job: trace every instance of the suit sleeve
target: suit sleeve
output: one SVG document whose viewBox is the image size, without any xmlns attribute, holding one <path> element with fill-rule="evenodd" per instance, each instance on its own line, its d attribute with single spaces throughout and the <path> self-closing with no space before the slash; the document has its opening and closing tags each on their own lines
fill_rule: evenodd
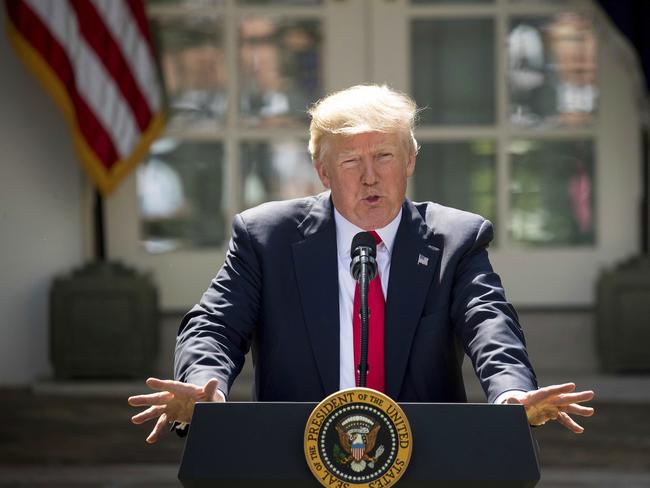
<svg viewBox="0 0 650 488">
<path fill-rule="evenodd" d="M 250 347 L 260 308 L 261 273 L 259 260 L 242 216 L 238 215 L 234 219 L 232 236 L 224 264 L 204 294 L 200 302 L 191 309 L 182 320 L 176 342 L 174 365 L 174 377 L 180 381 L 203 385 L 212 377 L 219 379 L 219 389 L 227 396 L 234 380 L 243 367 L 245 356 Z"/>
<path fill-rule="evenodd" d="M 489 402 L 494 402 L 499 395 L 508 390 L 531 390 L 537 388 L 536 378 L 527 354 L 524 336 L 515 311 L 511 304 L 507 302 L 500 278 L 493 270 L 488 258 L 487 248 L 494 235 L 490 221 L 483 220 L 460 260 L 455 272 L 452 305 L 452 318 L 456 332 L 461 338 L 465 351 L 472 361 L 476 373 L 485 392 Z"/>
</svg>

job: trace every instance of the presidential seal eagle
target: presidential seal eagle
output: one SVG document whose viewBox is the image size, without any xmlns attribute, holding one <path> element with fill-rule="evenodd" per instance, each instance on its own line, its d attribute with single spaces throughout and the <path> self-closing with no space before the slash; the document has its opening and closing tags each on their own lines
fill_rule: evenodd
<svg viewBox="0 0 650 488">
<path fill-rule="evenodd" d="M 336 425 L 336 428 L 341 446 L 346 456 L 339 460 L 340 463 L 345 465 L 350 464 L 350 466 L 355 472 L 359 472 L 366 468 L 366 462 L 372 467 L 384 450 L 381 445 L 374 457 L 370 455 L 376 445 L 378 433 L 381 427 L 379 423 L 375 423 L 368 429 L 353 429 L 346 430 L 343 425 L 345 422 Z"/>
</svg>

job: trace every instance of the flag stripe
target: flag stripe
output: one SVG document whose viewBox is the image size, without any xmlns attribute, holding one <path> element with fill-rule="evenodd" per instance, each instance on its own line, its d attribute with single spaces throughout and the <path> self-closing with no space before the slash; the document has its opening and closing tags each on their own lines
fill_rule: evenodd
<svg viewBox="0 0 650 488">
<path fill-rule="evenodd" d="M 148 22 L 145 13 L 141 0 L 125 0 L 139 29 L 141 36 L 145 40 L 150 52 L 150 57 L 155 58 L 155 54 L 153 44 L 148 26 Z"/>
<path fill-rule="evenodd" d="M 80 32 L 89 45 L 95 52 L 98 58 L 115 82 L 121 93 L 123 98 L 128 104 L 140 130 L 145 129 L 152 116 L 148 105 L 134 79 L 133 74 L 123 56 L 121 50 L 92 3 L 88 0 L 75 0 L 69 2 L 77 15 Z"/>
<path fill-rule="evenodd" d="M 109 135 L 76 89 L 74 82 L 74 71 L 64 50 L 60 44 L 51 34 L 40 18 L 25 2 L 7 2 L 7 12 L 12 22 L 20 34 L 37 50 L 66 87 L 72 104 L 75 110 L 79 129 L 103 165 L 107 168 L 117 159 L 117 153 Z"/>
<path fill-rule="evenodd" d="M 133 17 L 132 11 L 122 2 L 117 2 L 113 0 L 92 0 L 95 7 L 102 18 L 128 64 L 139 89 L 146 99 L 148 105 L 153 112 L 160 109 L 160 96 L 156 69 L 147 39 L 143 38 L 139 27 Z"/>
<path fill-rule="evenodd" d="M 79 32 L 77 19 L 67 2 L 58 0 L 25 0 L 36 14 L 40 15 L 43 22 L 47 19 L 47 24 L 51 33 L 60 43 L 72 63 L 77 89 L 110 136 L 120 159 L 128 154 L 133 148 L 139 133 L 137 126 L 130 108 L 123 99 L 115 82 L 98 59 L 94 50 L 90 48 Z"/>
</svg>

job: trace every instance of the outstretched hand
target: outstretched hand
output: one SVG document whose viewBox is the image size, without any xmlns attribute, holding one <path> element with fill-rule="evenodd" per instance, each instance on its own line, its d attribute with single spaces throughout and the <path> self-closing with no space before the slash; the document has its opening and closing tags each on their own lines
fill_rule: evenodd
<svg viewBox="0 0 650 488">
<path fill-rule="evenodd" d="M 593 399 L 594 391 L 587 391 L 575 392 L 576 385 L 572 383 L 554 385 L 527 392 L 521 392 L 517 395 L 506 399 L 504 403 L 513 404 L 522 404 L 525 409 L 529 423 L 536 426 L 545 424 L 548 420 L 556 420 L 566 428 L 577 434 L 582 433 L 585 429 L 573 420 L 569 414 L 587 417 L 593 415 L 595 409 L 578 404 Z"/>
<path fill-rule="evenodd" d="M 192 384 L 169 380 L 163 380 L 156 378 L 148 378 L 145 384 L 154 390 L 158 390 L 157 393 L 146 394 L 129 397 L 128 402 L 130 406 L 145 406 L 150 407 L 134 416 L 130 420 L 135 424 L 141 424 L 158 417 L 156 424 L 146 440 L 147 443 L 155 443 L 166 425 L 175 421 L 189 423 L 192 418 L 195 403 L 201 401 L 223 401 L 223 395 L 217 390 L 218 380 L 214 378 L 210 380 L 202 387 Z"/>
</svg>

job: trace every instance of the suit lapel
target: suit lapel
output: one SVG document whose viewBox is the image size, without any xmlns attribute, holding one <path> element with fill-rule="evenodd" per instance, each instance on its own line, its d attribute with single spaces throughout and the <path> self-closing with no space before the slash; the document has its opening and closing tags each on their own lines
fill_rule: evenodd
<svg viewBox="0 0 650 488">
<path fill-rule="evenodd" d="M 308 215 L 298 228 L 305 239 L 292 244 L 295 269 L 305 322 L 307 327 L 318 370 L 323 384 L 325 396 L 339 390 L 339 337 L 340 339 L 338 292 L 338 267 L 335 226 L 329 192 L 319 196 Z"/>
<path fill-rule="evenodd" d="M 432 244 L 432 234 L 416 207 L 407 199 L 403 206 L 402 218 L 396 236 L 391 257 L 390 273 L 386 304 L 385 325 L 385 359 L 386 393 L 393 398 L 398 398 L 406 369 L 413 339 L 430 286 L 431 281 L 438 265 L 440 250 Z"/>
</svg>

